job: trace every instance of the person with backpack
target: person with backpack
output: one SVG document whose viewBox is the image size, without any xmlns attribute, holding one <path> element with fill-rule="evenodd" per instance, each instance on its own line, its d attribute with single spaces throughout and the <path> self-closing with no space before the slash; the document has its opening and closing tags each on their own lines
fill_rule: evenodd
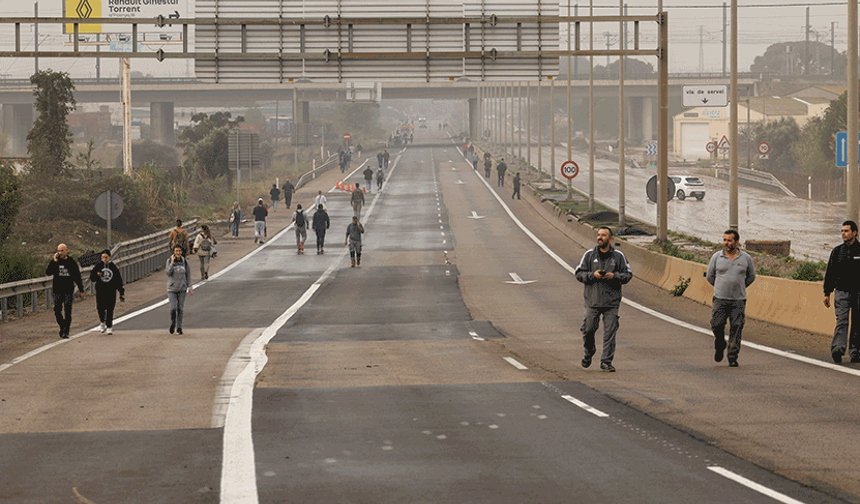
<svg viewBox="0 0 860 504">
<path fill-rule="evenodd" d="M 193 295 L 190 266 L 188 262 L 182 254 L 182 249 L 178 246 L 174 248 L 174 253 L 167 261 L 165 269 L 168 279 L 167 290 L 170 307 L 171 323 L 169 330 L 170 334 L 174 334 L 175 330 L 179 335 L 183 334 L 182 329 L 182 323 L 186 293 Z"/>
<path fill-rule="evenodd" d="M 484 164 L 485 178 L 490 178 L 492 165 L 492 157 L 490 153 L 491 152 L 485 152 L 484 155 Z"/>
<path fill-rule="evenodd" d="M 182 221 L 178 219 L 176 221 L 176 227 L 169 233 L 169 247 L 171 252 L 178 246 L 182 248 L 183 252 L 183 257 L 187 256 L 189 239 L 187 231 L 182 228 Z"/>
<path fill-rule="evenodd" d="M 120 270 L 111 260 L 111 252 L 108 248 L 101 252 L 101 262 L 94 266 L 90 273 L 90 280 L 95 286 L 97 311 L 100 322 L 100 332 L 112 335 L 113 318 L 116 302 L 116 295 L 118 291 L 121 303 L 125 301 L 125 291 Z"/>
<path fill-rule="evenodd" d="M 317 254 L 324 254 L 324 244 L 326 231 L 330 226 L 330 219 L 323 204 L 319 204 L 313 218 L 312 225 L 317 237 Z"/>
<path fill-rule="evenodd" d="M 376 177 L 377 187 L 378 191 L 381 191 L 385 178 L 384 174 L 384 170 L 381 166 L 377 169 L 376 173 Z"/>
<path fill-rule="evenodd" d="M 193 250 L 197 255 L 200 262 L 201 280 L 207 280 L 209 268 L 210 258 L 213 254 L 215 244 L 217 244 L 217 240 L 212 236 L 209 227 L 206 225 L 202 225 L 200 234 L 196 238 L 193 246 Z"/>
<path fill-rule="evenodd" d="M 303 243 L 306 241 L 307 235 L 307 229 L 310 224 L 306 215 L 302 208 L 301 204 L 297 204 L 297 209 L 292 216 L 292 220 L 295 224 L 295 228 L 297 247 L 297 252 L 302 255 L 304 251 Z"/>
</svg>

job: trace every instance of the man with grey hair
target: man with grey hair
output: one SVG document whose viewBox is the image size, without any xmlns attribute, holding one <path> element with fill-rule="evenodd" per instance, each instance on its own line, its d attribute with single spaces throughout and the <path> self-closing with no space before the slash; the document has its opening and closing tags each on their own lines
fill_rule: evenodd
<svg viewBox="0 0 860 504">
<path fill-rule="evenodd" d="M 707 280 L 714 288 L 711 323 L 711 328 L 715 338 L 714 345 L 715 351 L 714 358 L 715 362 L 721 362 L 727 347 L 729 367 L 738 367 L 738 357 L 741 345 L 743 328 L 745 321 L 746 289 L 755 281 L 756 274 L 752 259 L 747 253 L 739 249 L 739 233 L 732 228 L 724 232 L 723 239 L 724 249 L 712 255 L 706 274 Z M 730 326 L 728 346 L 725 340 L 725 325 L 728 319 Z"/>
</svg>

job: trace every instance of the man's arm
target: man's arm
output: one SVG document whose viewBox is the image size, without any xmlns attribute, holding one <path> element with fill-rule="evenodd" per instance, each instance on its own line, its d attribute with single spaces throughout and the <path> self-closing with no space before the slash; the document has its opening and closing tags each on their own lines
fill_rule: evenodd
<svg viewBox="0 0 860 504">
<path fill-rule="evenodd" d="M 589 285 L 595 283 L 596 279 L 591 270 L 590 251 L 586 251 L 575 270 L 575 276 L 578 281 L 584 284 Z"/>
<path fill-rule="evenodd" d="M 745 281 L 745 286 L 748 287 L 754 282 L 756 278 L 756 274 L 755 267 L 753 263 L 752 258 L 748 256 L 748 262 L 747 273 Z"/>
</svg>

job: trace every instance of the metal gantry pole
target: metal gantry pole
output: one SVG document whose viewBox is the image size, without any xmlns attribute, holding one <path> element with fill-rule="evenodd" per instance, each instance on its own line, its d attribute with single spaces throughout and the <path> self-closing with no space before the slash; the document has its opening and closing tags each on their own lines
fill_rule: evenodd
<svg viewBox="0 0 860 504">
<path fill-rule="evenodd" d="M 567 125 L 568 129 L 567 144 L 567 157 L 566 161 L 570 161 L 572 158 L 572 109 L 571 62 L 571 55 L 568 53 L 567 60 L 568 65 L 567 86 Z M 568 51 L 571 51 L 571 24 L 569 21 L 567 27 L 568 28 L 567 47 Z M 572 179 L 567 178 L 568 200 L 572 198 Z M 568 16 L 570 16 L 571 5 L 569 0 L 568 1 Z"/>
<path fill-rule="evenodd" d="M 121 95 L 122 99 L 123 135 L 122 145 L 123 153 L 123 173 L 129 177 L 132 173 L 132 152 L 131 129 L 132 124 L 131 117 L 131 97 L 130 74 L 130 58 L 122 58 L 120 63 L 122 68 L 122 84 Z"/>
<path fill-rule="evenodd" d="M 542 178 L 543 173 L 542 168 L 542 92 L 542 80 L 538 80 L 537 107 L 538 136 L 537 149 L 537 155 L 539 178 Z"/>
<path fill-rule="evenodd" d="M 515 141 L 514 103 L 514 92 L 513 81 L 508 81 L 510 92 L 510 96 L 508 101 L 510 105 L 510 137 L 509 148 L 510 146 L 509 154 L 512 159 L 515 153 L 514 145 Z"/>
<path fill-rule="evenodd" d="M 738 155 L 737 134 L 738 122 L 737 118 L 738 108 L 738 46 L 738 18 L 738 0 L 731 0 L 731 23 L 730 72 L 730 131 L 730 166 L 729 189 L 729 229 L 738 230 Z"/>
<path fill-rule="evenodd" d="M 527 81 L 526 93 L 527 109 L 527 118 L 526 122 L 527 128 L 527 150 L 528 166 L 530 171 L 532 164 L 531 145 L 532 141 L 531 132 L 531 94 L 530 96 L 531 81 Z"/>
<path fill-rule="evenodd" d="M 503 85 L 503 105 L 502 122 L 502 126 L 504 130 L 503 146 L 502 150 L 503 156 L 507 152 L 508 146 L 508 132 L 507 123 L 508 101 L 508 92 L 509 90 L 508 81 L 504 81 L 502 85 Z"/>
<path fill-rule="evenodd" d="M 860 184 L 858 184 L 858 146 L 858 96 L 858 0 L 848 0 L 848 47 L 847 54 L 848 58 L 847 75 L 847 136 L 848 140 L 847 163 L 847 192 L 848 196 L 847 203 L 848 219 L 858 221 L 860 209 Z"/>
<path fill-rule="evenodd" d="M 521 160 L 523 159 L 522 154 L 522 135 L 523 131 L 522 116 L 522 81 L 517 81 L 517 106 L 518 112 L 517 112 L 518 136 L 518 159 Z"/>
<path fill-rule="evenodd" d="M 592 53 L 589 57 L 589 178 L 588 201 L 588 214 L 594 213 L 595 209 L 595 182 L 594 184 L 595 174 L 594 119 L 594 57 Z M 594 22 L 591 20 L 589 31 L 589 50 L 594 51 Z M 593 18 L 594 12 L 593 0 L 590 0 L 589 12 L 589 16 Z"/>
<path fill-rule="evenodd" d="M 551 190 L 555 191 L 555 179 L 556 161 L 555 157 L 556 137 L 554 111 L 555 97 L 554 90 L 555 86 L 554 85 L 555 79 L 550 76 L 551 90 L 551 101 L 550 114 L 549 114 L 551 122 L 551 163 L 548 171 L 551 181 Z"/>
<path fill-rule="evenodd" d="M 625 107 L 624 98 L 625 58 L 622 54 L 619 58 L 619 141 L 618 145 L 619 165 L 619 189 L 618 226 L 626 226 L 626 211 L 625 207 L 626 193 L 625 181 L 626 175 L 626 170 L 624 154 L 625 152 Z M 624 22 L 623 20 L 619 22 L 619 49 L 625 50 Z M 624 0 L 619 0 L 620 8 L 619 15 L 624 16 Z"/>
<path fill-rule="evenodd" d="M 659 46 L 660 56 L 658 60 L 659 72 L 660 104 L 658 143 L 659 143 L 657 196 L 658 206 L 658 223 L 657 234 L 658 242 L 662 243 L 666 241 L 668 228 L 667 224 L 668 184 L 668 126 L 669 122 L 668 103 L 668 63 L 668 40 L 669 36 L 668 27 L 668 13 L 661 10 L 658 14 L 660 18 L 659 27 Z M 658 8 L 662 9 L 662 5 Z"/>
</svg>

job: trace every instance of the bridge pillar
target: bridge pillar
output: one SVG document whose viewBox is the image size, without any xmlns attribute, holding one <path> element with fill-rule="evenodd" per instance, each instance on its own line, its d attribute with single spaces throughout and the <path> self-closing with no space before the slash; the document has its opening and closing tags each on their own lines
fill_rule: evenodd
<svg viewBox="0 0 860 504">
<path fill-rule="evenodd" d="M 152 102 L 150 105 L 150 136 L 153 141 L 166 145 L 175 146 L 174 113 L 174 102 Z"/>
<path fill-rule="evenodd" d="M 2 110 L 2 126 L 0 129 L 5 132 L 8 138 L 8 147 L 7 156 L 16 157 L 22 157 L 27 156 L 27 136 L 33 125 L 34 119 L 33 104 L 4 104 Z"/>
<path fill-rule="evenodd" d="M 468 113 L 469 131 L 469 135 L 472 139 L 476 139 L 480 138 L 479 123 L 479 104 L 477 98 L 470 98 L 468 101 Z"/>
</svg>

